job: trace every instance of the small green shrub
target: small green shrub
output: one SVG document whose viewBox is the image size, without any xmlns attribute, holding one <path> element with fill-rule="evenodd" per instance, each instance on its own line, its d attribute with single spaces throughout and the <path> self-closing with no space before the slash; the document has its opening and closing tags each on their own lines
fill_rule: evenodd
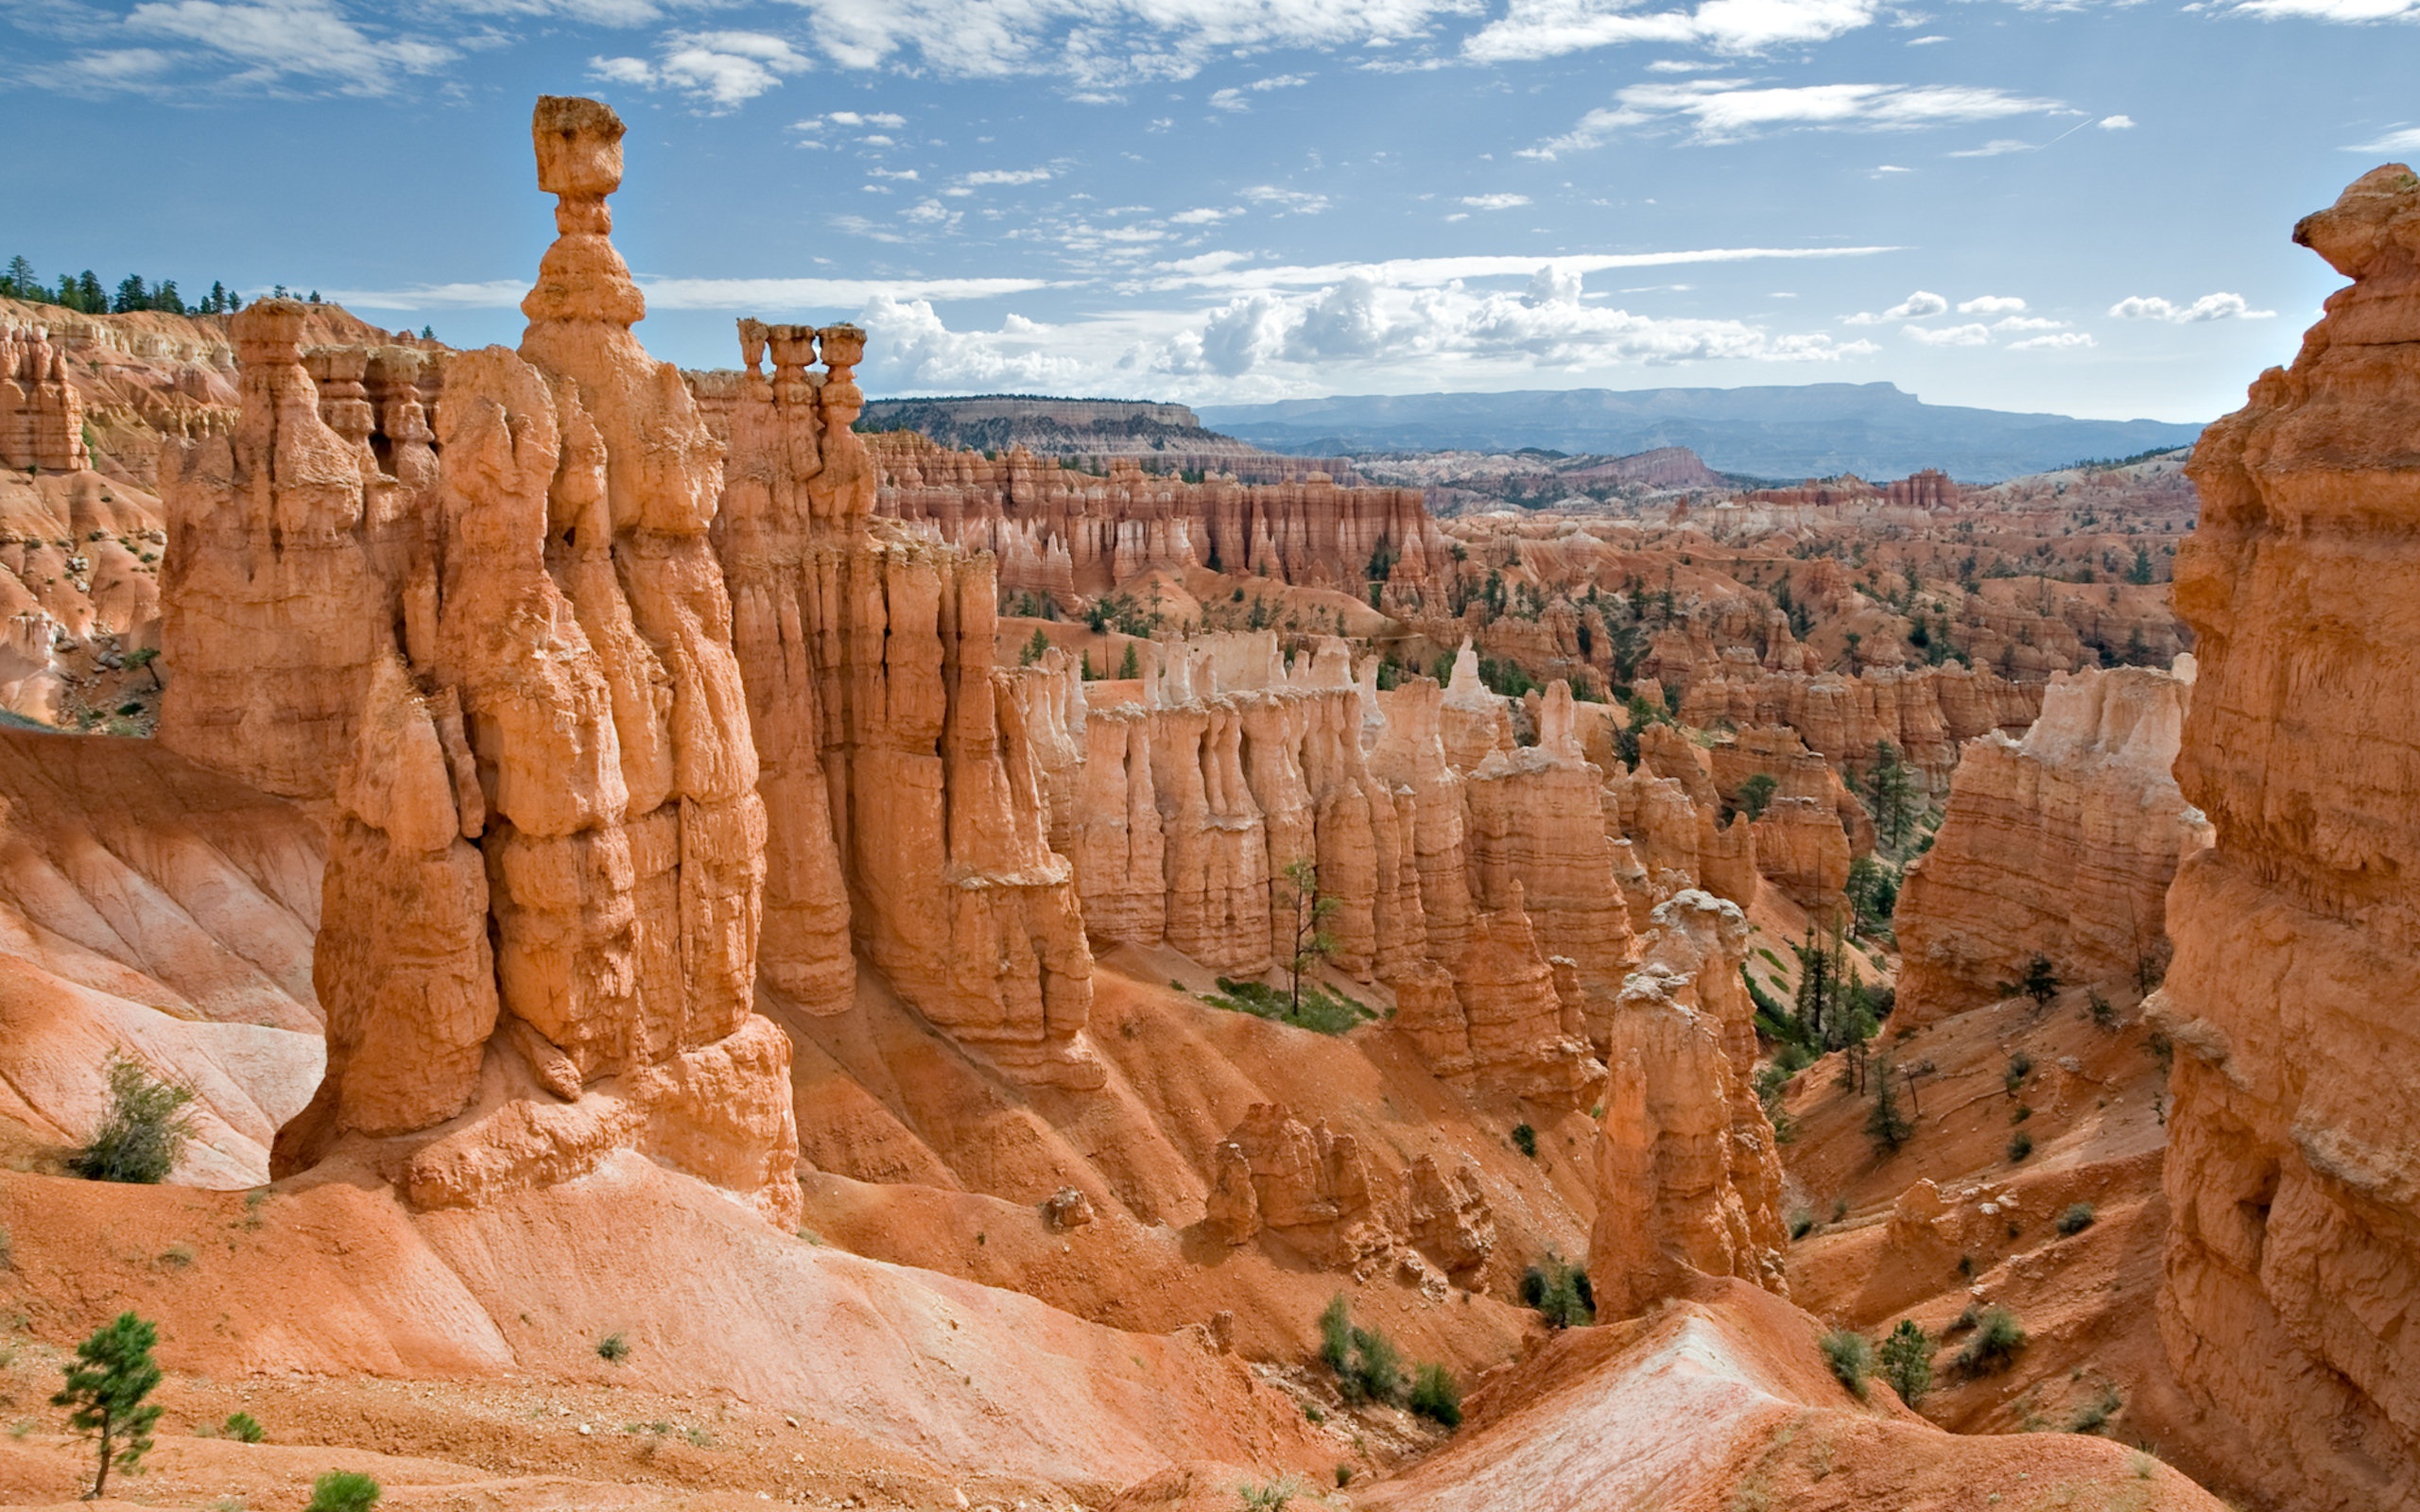
<svg viewBox="0 0 2420 1512">
<path fill-rule="evenodd" d="M 2013 1163 L 2020 1163 L 2031 1156 L 2033 1149 L 2033 1142 L 2029 1134 L 2020 1130 L 2009 1143 L 2006 1148 L 2007 1159 Z"/>
<path fill-rule="evenodd" d="M 1299 1008 L 1287 991 L 1257 981 L 1233 979 L 1222 976 L 1217 979 L 1218 993 L 1202 998 L 1212 1005 L 1332 1036 L 1340 1036 L 1378 1015 L 1352 998 L 1307 980 L 1302 983 Z"/>
<path fill-rule="evenodd" d="M 619 1331 L 608 1334 L 598 1340 L 596 1346 L 596 1353 L 607 1362 L 618 1364 L 629 1356 L 631 1347 L 624 1333 Z"/>
<path fill-rule="evenodd" d="M 2110 1001 L 2095 988 L 2088 995 L 2087 1003 L 2090 1018 L 2096 1025 L 2105 1030 L 2113 1030 L 2118 1026 L 2116 1010 Z"/>
<path fill-rule="evenodd" d="M 265 1439 L 265 1429 L 251 1414 L 239 1411 L 229 1416 L 224 1421 L 221 1431 L 224 1436 L 246 1444 L 259 1444 Z"/>
<path fill-rule="evenodd" d="M 1339 1292 L 1321 1314 L 1322 1358 L 1338 1376 L 1340 1391 L 1348 1402 L 1372 1401 L 1401 1405 L 1409 1388 L 1398 1350 L 1382 1333 L 1352 1324 L 1348 1300 Z"/>
<path fill-rule="evenodd" d="M 1348 1487 L 1356 1472 L 1354 1467 L 1348 1463 L 1340 1462 L 1332 1469 L 1336 1486 L 1340 1489 Z"/>
<path fill-rule="evenodd" d="M 2029 1055 L 2022 1050 L 2010 1053 L 2004 1075 L 2004 1087 L 2008 1095 L 2014 1098 L 2032 1070 L 2033 1064 Z"/>
<path fill-rule="evenodd" d="M 305 1512 L 367 1512 L 380 1502 L 384 1493 L 378 1483 L 368 1475 L 356 1472 L 332 1471 L 318 1478 Z"/>
<path fill-rule="evenodd" d="M 1249 1483 L 1239 1485 L 1235 1488 L 1243 1512 L 1283 1512 L 1294 1500 L 1310 1496 L 1310 1489 L 1299 1477 L 1289 1474 L 1269 1483 L 1257 1485 Z"/>
<path fill-rule="evenodd" d="M 1583 1268 L 1566 1263 L 1550 1250 L 1542 1264 L 1526 1268 L 1519 1286 L 1522 1302 L 1539 1312 L 1552 1327 L 1558 1329 L 1593 1324 L 1594 1318 L 1593 1290 Z"/>
<path fill-rule="evenodd" d="M 1878 1349 L 1878 1367 L 1904 1403 L 1913 1408 L 1929 1390 L 1932 1375 L 1933 1341 L 1914 1320 L 1902 1318 Z"/>
<path fill-rule="evenodd" d="M 1805 1238 L 1815 1227 L 1815 1218 L 1811 1211 L 1802 1207 L 1792 1211 L 1788 1224 L 1789 1236 L 1793 1241 Z"/>
<path fill-rule="evenodd" d="M 2028 1343 L 2027 1334 L 2018 1319 L 2005 1309 L 1993 1306 L 1975 1318 L 1975 1333 L 1956 1358 L 1957 1366 L 1966 1375 L 1979 1376 L 2006 1368 Z"/>
<path fill-rule="evenodd" d="M 190 1087 L 160 1081 L 135 1061 L 113 1052 L 106 1066 L 111 1097 L 109 1108 L 89 1144 L 68 1156 L 68 1169 L 86 1179 L 136 1184 L 158 1184 L 171 1173 L 192 1133 L 191 1117 L 183 1110 L 196 1095 Z"/>
<path fill-rule="evenodd" d="M 1415 1373 L 1409 1403 L 1411 1412 L 1430 1418 L 1448 1429 L 1458 1428 L 1462 1420 L 1461 1390 L 1458 1383 L 1442 1364 L 1422 1365 Z"/>
<path fill-rule="evenodd" d="M 1820 1346 L 1827 1366 L 1839 1380 L 1859 1399 L 1864 1400 L 1868 1394 L 1867 1379 L 1874 1366 L 1874 1351 L 1870 1341 L 1858 1331 L 1842 1329 L 1824 1334 Z"/>
<path fill-rule="evenodd" d="M 1535 1160 L 1537 1152 L 1537 1137 L 1534 1128 L 1526 1122 L 1515 1125 L 1511 1133 L 1512 1141 L 1524 1156 Z"/>
<path fill-rule="evenodd" d="M 2030 1120 L 2033 1111 L 2029 1105 L 2020 1104 L 2014 1111 L 2011 1116 L 2011 1124 L 2021 1124 Z"/>
<path fill-rule="evenodd" d="M 2078 1202 L 2066 1209 L 2056 1222 L 2056 1228 L 2061 1235 L 2069 1236 L 2082 1232 L 2096 1222 L 2096 1211 L 2091 1203 Z"/>
</svg>

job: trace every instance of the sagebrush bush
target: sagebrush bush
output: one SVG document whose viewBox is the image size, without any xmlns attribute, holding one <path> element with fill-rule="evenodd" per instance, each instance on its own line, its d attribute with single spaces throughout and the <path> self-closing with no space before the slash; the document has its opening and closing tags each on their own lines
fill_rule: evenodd
<svg viewBox="0 0 2420 1512">
<path fill-rule="evenodd" d="M 1960 1370 L 1969 1375 L 1981 1375 L 2006 1368 L 2028 1343 L 2026 1332 L 2017 1318 L 2004 1308 L 1994 1307 L 1980 1313 L 1974 1321 L 1975 1333 L 1955 1359 Z"/>
<path fill-rule="evenodd" d="M 1872 1344 L 1862 1333 L 1853 1330 L 1841 1329 L 1824 1334 L 1820 1346 L 1826 1363 L 1834 1375 L 1861 1400 L 1868 1396 L 1867 1379 L 1873 1369 L 1874 1354 Z"/>
<path fill-rule="evenodd" d="M 2035 1145 L 2030 1134 L 2021 1130 L 2011 1139 L 2006 1148 L 2007 1159 L 2013 1163 L 2020 1163 L 2030 1157 Z"/>
<path fill-rule="evenodd" d="M 2056 1228 L 2062 1235 L 2072 1236 L 2091 1227 L 2096 1222 L 2096 1212 L 2092 1204 L 2079 1201 L 2065 1210 L 2056 1223 Z"/>
<path fill-rule="evenodd" d="M 1409 1389 L 1398 1350 L 1383 1333 L 1353 1325 L 1348 1300 L 1339 1292 L 1321 1314 L 1322 1358 L 1338 1376 L 1340 1393 L 1350 1402 L 1373 1401 L 1401 1406 Z"/>
<path fill-rule="evenodd" d="M 1457 1382 L 1443 1365 L 1431 1363 L 1421 1366 L 1415 1373 L 1409 1402 L 1410 1410 L 1449 1429 L 1458 1428 L 1462 1420 L 1461 1390 Z"/>
<path fill-rule="evenodd" d="M 111 1099 L 109 1108 L 90 1143 L 67 1157 L 68 1169 L 85 1179 L 139 1184 L 158 1184 L 171 1173 L 192 1133 L 190 1115 L 183 1110 L 196 1095 L 190 1087 L 161 1081 L 136 1061 L 113 1053 L 106 1065 Z"/>
<path fill-rule="evenodd" d="M 610 1363 L 619 1363 L 629 1355 L 631 1347 L 624 1333 L 620 1332 L 614 1332 L 600 1338 L 595 1348 L 598 1356 Z"/>
<path fill-rule="evenodd" d="M 239 1411 L 229 1416 L 224 1421 L 221 1431 L 224 1436 L 246 1444 L 259 1444 L 266 1437 L 264 1428 L 251 1414 Z"/>
<path fill-rule="evenodd" d="M 367 1512 L 382 1500 L 383 1491 L 378 1483 L 369 1475 L 356 1472 L 332 1471 L 320 1477 L 314 1484 L 313 1495 L 304 1512 Z"/>
<path fill-rule="evenodd" d="M 1533 1126 L 1526 1123 L 1515 1125 L 1511 1135 L 1512 1141 L 1525 1157 L 1535 1159 L 1537 1152 L 1537 1137 Z"/>
<path fill-rule="evenodd" d="M 1583 1268 L 1567 1263 L 1550 1250 L 1542 1264 L 1528 1267 L 1522 1276 L 1519 1294 L 1524 1304 L 1537 1310 L 1552 1327 L 1559 1329 L 1594 1323 L 1593 1289 Z"/>
</svg>

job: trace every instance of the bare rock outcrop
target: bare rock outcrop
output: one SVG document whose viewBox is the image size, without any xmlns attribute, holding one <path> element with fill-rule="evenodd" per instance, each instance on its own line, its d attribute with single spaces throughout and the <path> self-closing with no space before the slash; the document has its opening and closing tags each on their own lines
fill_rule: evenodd
<svg viewBox="0 0 2420 1512">
<path fill-rule="evenodd" d="M 1207 1218 L 1212 1231 L 1231 1246 L 1246 1244 L 1267 1230 L 1324 1269 L 1343 1269 L 1364 1255 L 1381 1252 L 1398 1243 L 1386 1206 L 1376 1199 L 1370 1166 L 1354 1135 L 1332 1132 L 1324 1119 L 1306 1126 L 1283 1105 L 1256 1104 L 1215 1151 Z"/>
<path fill-rule="evenodd" d="M 321 811 L 331 836 L 313 981 L 328 1022 L 328 1073 L 310 1107 L 279 1131 L 271 1168 L 282 1175 L 318 1163 L 350 1137 L 403 1142 L 376 1159 L 419 1206 L 459 1206 L 580 1174 L 618 1148 L 635 1148 L 739 1193 L 776 1223 L 798 1211 L 787 1040 L 752 1011 L 767 827 L 724 590 L 705 538 L 721 483 L 719 453 L 675 370 L 649 358 L 630 331 L 645 305 L 611 241 L 606 198 L 620 182 L 622 124 L 595 101 L 542 98 L 532 122 L 541 186 L 558 196 L 558 240 L 544 254 L 520 352 L 493 347 L 451 361 L 432 442 L 421 421 L 417 373 L 374 365 L 370 354 L 301 352 L 303 305 L 260 301 L 234 318 L 244 410 L 233 436 L 169 443 L 160 463 L 173 533 L 165 644 L 176 672 L 162 734 L 178 750 Z"/>
<path fill-rule="evenodd" d="M 63 472 L 80 472 L 92 464 L 83 433 L 83 407 L 79 397 L 68 380 L 63 351 L 50 343 L 45 327 L 0 326 L 0 464 L 14 469 Z"/>
<path fill-rule="evenodd" d="M 1076 1087 L 1098 1087 L 1106 1075 L 1081 1037 L 1090 1014 L 1092 964 L 1070 863 L 1049 846 L 1049 809 L 1014 687 L 993 664 L 996 591 L 989 558 L 966 556 L 873 514 L 874 462 L 852 426 L 864 401 L 852 377 L 865 342 L 856 327 L 763 326 L 742 321 L 740 384 L 727 419 L 732 454 L 717 542 L 736 617 L 736 649 L 770 783 L 768 973 L 813 1014 L 845 1010 L 853 989 L 852 943 L 925 1017 L 1017 1075 Z"/>
<path fill-rule="evenodd" d="M 1587 1267 L 1599 1311 L 1612 1317 L 1629 1316 L 1681 1287 L 1690 1273 L 1740 1277 L 1784 1296 L 1787 1240 L 1780 1213 L 1782 1177 L 1774 1133 L 1748 1078 L 1755 1053 L 1754 1009 L 1739 971 L 1747 951 L 1748 924 L 1738 906 L 1692 889 L 1657 906 L 1644 959 L 1621 993 L 1611 1025 L 1610 1074 L 1596 1155 L 1598 1206 Z"/>
<path fill-rule="evenodd" d="M 2175 770 L 2185 797 L 2209 815 L 2216 844 L 2181 867 L 2168 904 L 2176 957 L 2152 1010 L 2177 1044 L 2165 1182 L 2172 1212 L 2159 1321 L 2179 1379 L 2219 1418 L 2229 1470 L 2299 1507 L 2391 1511 L 2420 1506 L 2420 1382 L 2412 1322 L 2420 1299 L 2420 1126 L 2411 1118 L 2411 1089 L 2420 1071 L 2410 985 L 2420 967 L 2420 754 L 2411 695 L 2420 684 L 2420 176 L 2396 163 L 2371 171 L 2293 233 L 2354 283 L 2332 294 L 2291 367 L 2260 374 L 2244 407 L 2205 430 L 2189 468 L 2204 504 L 2198 529 L 2176 559 L 2176 608 L 2197 633 L 2200 672 Z"/>
<path fill-rule="evenodd" d="M 1991 1001 L 2040 953 L 2070 982 L 2154 981 L 2168 955 L 2165 898 L 2179 863 L 2208 844 L 2208 826 L 2186 801 L 2170 773 L 2193 688 L 2194 662 L 2187 656 L 2173 673 L 2142 667 L 2058 674 L 2045 692 L 2042 715 L 2020 743 L 1995 732 L 1969 743 L 1954 779 L 1946 813 L 1932 848 L 1910 868 L 1894 919 L 1904 958 L 1896 1012 L 1916 1024 Z"/>
</svg>

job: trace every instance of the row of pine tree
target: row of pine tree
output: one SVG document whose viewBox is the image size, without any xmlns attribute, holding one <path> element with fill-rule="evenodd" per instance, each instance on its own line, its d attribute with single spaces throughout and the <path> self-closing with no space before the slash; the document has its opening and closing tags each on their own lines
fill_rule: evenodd
<svg viewBox="0 0 2420 1512">
<path fill-rule="evenodd" d="M 100 314 L 151 311 L 181 315 L 230 314 L 243 308 L 244 299 L 215 281 L 208 294 L 188 302 L 172 278 L 148 285 L 140 274 L 130 274 L 118 283 L 113 296 L 91 268 L 78 274 L 61 273 L 54 283 L 46 283 L 23 255 L 12 257 L 0 274 L 0 296 L 28 302 L 50 304 L 81 313 Z M 275 297 L 288 297 L 289 291 L 280 284 L 272 292 Z M 311 291 L 307 302 L 321 303 L 320 293 Z"/>
</svg>

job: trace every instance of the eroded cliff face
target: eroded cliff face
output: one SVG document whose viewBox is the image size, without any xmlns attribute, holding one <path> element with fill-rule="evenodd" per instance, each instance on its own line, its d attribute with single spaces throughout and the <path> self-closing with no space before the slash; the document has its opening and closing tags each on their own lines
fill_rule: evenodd
<svg viewBox="0 0 2420 1512">
<path fill-rule="evenodd" d="M 1145 472 L 1132 458 L 1112 458 L 1105 476 L 1068 469 L 1018 446 L 998 456 L 943 448 L 911 432 L 890 432 L 872 438 L 880 485 L 876 507 L 883 515 L 927 526 L 952 545 L 996 554 L 1003 589 L 1039 593 L 1069 608 L 1155 568 L 1178 571 L 1197 567 L 1359 593 L 1364 580 L 1412 587 L 1428 582 L 1448 549 L 1415 489 L 1341 487 L 1321 473 L 1298 482 L 1248 485 L 1223 475 L 1194 482 Z"/>
<path fill-rule="evenodd" d="M 1917 1024 L 1996 999 L 2036 953 L 2050 960 L 2064 982 L 2140 987 L 2156 981 L 2168 959 L 2165 896 L 2180 862 L 2209 844 L 2209 826 L 2185 800 L 2171 774 L 2195 675 L 2193 658 L 2185 657 L 2173 672 L 2133 667 L 2058 675 L 2045 692 L 2042 715 L 2020 743 L 1995 732 L 1967 744 L 1934 846 L 1910 869 L 1894 920 L 1904 957 L 1895 1013 Z"/>
<path fill-rule="evenodd" d="M 2256 379 L 2246 406 L 2206 430 L 2189 469 L 2205 503 L 2199 529 L 2177 558 L 2176 607 L 2197 633 L 2201 668 L 2175 769 L 2185 796 L 2209 815 L 2217 841 L 2181 868 L 2169 900 L 2176 958 L 2153 1009 L 2177 1045 L 2165 1183 L 2172 1211 L 2160 1319 L 2172 1362 L 2188 1390 L 2238 1430 L 2224 1435 L 2238 1472 L 2273 1495 L 2314 1509 L 2420 1506 L 2420 1380 L 2412 1313 L 2420 1294 L 2420 1127 L 2410 1115 L 2419 1060 L 2411 988 L 2420 933 L 2420 749 L 2411 701 L 2420 677 L 2420 178 L 2398 163 L 2368 173 L 2294 233 L 2354 284 L 2333 294 L 2292 365 Z"/>
<path fill-rule="evenodd" d="M 875 468 L 863 441 L 850 428 L 864 402 L 852 375 L 865 341 L 856 327 L 767 327 L 742 323 L 744 369 L 728 415 L 732 455 L 718 545 L 738 624 L 737 650 L 765 758 L 771 823 L 767 949 L 769 976 L 813 1014 L 841 1012 L 854 996 L 851 941 L 921 1013 L 1015 1074 L 1074 1087 L 1099 1087 L 1105 1074 L 1081 1039 L 1090 1012 L 1092 966 L 1072 868 L 1050 845 L 1050 815 L 1014 678 L 994 667 L 996 589 L 990 558 L 965 555 L 873 515 Z"/>
<path fill-rule="evenodd" d="M 1748 947 L 1748 922 L 1737 905 L 1691 889 L 1657 906 L 1644 959 L 1631 975 L 1612 1014 L 1608 1062 L 1612 1076 L 1595 1154 L 1598 1203 L 1587 1267 L 1600 1313 L 1609 1317 L 1634 1316 L 1650 1302 L 1684 1290 L 1692 1275 L 1737 1276 L 1786 1297 L 1785 1260 L 1788 1242 L 1780 1213 L 1782 1177 L 1774 1131 L 1748 1079 L 1756 1053 L 1754 1010 L 1740 971 Z"/>
<path fill-rule="evenodd" d="M 621 123 L 596 102 L 546 98 L 532 122 L 542 187 L 557 195 L 559 239 L 544 256 L 521 352 L 491 348 L 453 359 L 431 437 L 412 370 L 377 363 L 385 413 L 370 398 L 374 354 L 302 352 L 302 305 L 267 300 L 235 317 L 244 410 L 233 436 L 170 444 L 161 461 L 172 536 L 165 644 L 177 674 L 161 733 L 180 752 L 315 808 L 330 833 L 313 980 L 328 1023 L 328 1073 L 310 1107 L 279 1132 L 271 1168 L 282 1175 L 318 1163 L 350 1136 L 398 1143 L 371 1154 L 419 1206 L 457 1206 L 577 1175 L 631 1146 L 742 1194 L 777 1223 L 797 1212 L 787 1040 L 752 1011 L 767 827 L 727 602 L 705 536 L 721 485 L 719 455 L 676 371 L 648 358 L 629 329 L 645 308 L 610 240 L 605 197 L 619 183 Z"/>
<path fill-rule="evenodd" d="M 0 326 L 0 465 L 17 469 L 74 472 L 90 467 L 91 458 L 83 435 L 83 409 L 80 398 L 68 382 L 63 352 L 50 342 L 46 327 Z"/>
</svg>

